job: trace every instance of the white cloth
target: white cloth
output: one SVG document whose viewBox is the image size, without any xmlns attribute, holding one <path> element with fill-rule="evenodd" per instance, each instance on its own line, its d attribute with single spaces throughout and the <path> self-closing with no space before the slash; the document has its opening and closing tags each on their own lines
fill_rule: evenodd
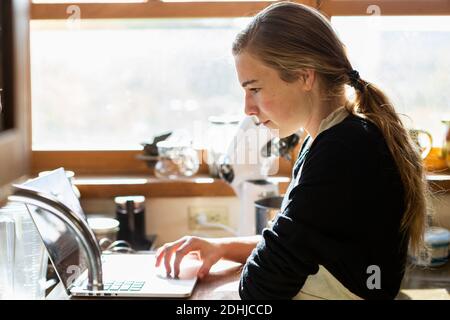
<svg viewBox="0 0 450 320">
<path fill-rule="evenodd" d="M 351 292 L 330 273 L 326 268 L 319 264 L 319 271 L 314 275 L 309 275 L 302 288 L 293 299 L 296 300 L 363 300 L 358 296 Z"/>
</svg>

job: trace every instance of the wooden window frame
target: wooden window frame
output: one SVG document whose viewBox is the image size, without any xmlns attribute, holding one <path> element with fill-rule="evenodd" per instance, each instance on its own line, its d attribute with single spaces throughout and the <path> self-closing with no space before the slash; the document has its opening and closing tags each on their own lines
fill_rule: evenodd
<svg viewBox="0 0 450 320">
<path fill-rule="evenodd" d="M 31 19 L 67 19 L 70 14 L 66 12 L 68 7 L 74 5 L 79 6 L 82 19 L 109 19 L 132 18 L 175 18 L 198 17 L 249 17 L 275 1 L 269 1 L 203 2 L 163 2 L 156 0 L 150 0 L 144 3 L 83 3 L 55 4 L 31 3 Z M 320 10 L 329 17 L 343 15 L 368 15 L 367 8 L 374 5 L 380 7 L 382 15 L 450 15 L 450 0 L 325 0 L 300 0 L 295 2 L 307 4 Z"/>
<path fill-rule="evenodd" d="M 53 4 L 31 3 L 31 20 L 52 19 L 69 19 L 68 7 L 74 5 L 79 6 L 81 19 L 111 19 L 134 18 L 180 18 L 223 17 L 249 17 L 276 1 L 202 2 L 163 2 L 156 0 L 151 0 L 144 3 L 131 3 L 89 4 L 85 3 Z M 81 174 L 102 174 L 106 175 L 135 174 L 152 174 L 152 170 L 146 166 L 145 162 L 138 160 L 137 156 L 142 151 L 122 151 L 31 151 L 32 174 L 62 166 Z M 367 10 L 371 5 L 379 6 L 381 15 L 450 15 L 450 0 L 415 0 L 411 1 L 401 0 L 303 0 L 295 2 L 303 3 L 321 10 L 327 17 L 340 16 L 371 15 Z M 294 162 L 281 159 L 279 174 L 289 176 Z M 208 168 L 204 161 L 200 168 L 199 174 L 207 174 Z M 297 149 L 293 153 L 294 160 Z M 201 151 L 201 156 L 205 155 Z"/>
</svg>

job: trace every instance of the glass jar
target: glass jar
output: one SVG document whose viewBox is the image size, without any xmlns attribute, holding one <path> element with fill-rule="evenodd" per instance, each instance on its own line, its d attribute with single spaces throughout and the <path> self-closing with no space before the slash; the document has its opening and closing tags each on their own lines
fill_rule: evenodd
<svg viewBox="0 0 450 320">
<path fill-rule="evenodd" d="M 176 179 L 179 178 L 192 176 L 199 170 L 199 158 L 196 150 L 193 149 L 192 146 L 184 143 L 179 143 L 175 141 L 162 141 L 157 143 L 158 154 L 159 159 L 155 166 L 155 175 L 160 178 Z"/>
<path fill-rule="evenodd" d="M 450 168 L 450 119 L 446 120 L 442 120 L 442 123 L 446 126 L 446 130 L 445 132 L 443 145 L 442 150 L 442 155 L 448 167 Z"/>
<path fill-rule="evenodd" d="M 239 123 L 242 117 L 238 116 L 212 116 L 208 118 L 207 153 L 207 161 L 210 175 L 213 177 L 219 177 L 219 160 L 227 153 L 227 149 L 238 128 Z"/>
</svg>

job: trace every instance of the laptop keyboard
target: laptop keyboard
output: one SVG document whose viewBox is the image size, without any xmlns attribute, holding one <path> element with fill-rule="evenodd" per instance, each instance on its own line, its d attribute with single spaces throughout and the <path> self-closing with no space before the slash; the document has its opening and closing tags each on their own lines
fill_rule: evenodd
<svg viewBox="0 0 450 320">
<path fill-rule="evenodd" d="M 116 292 L 120 291 L 123 292 L 129 292 L 131 291 L 136 292 L 141 290 L 145 284 L 145 281 L 109 281 L 104 283 L 104 291 L 109 291 Z"/>
</svg>

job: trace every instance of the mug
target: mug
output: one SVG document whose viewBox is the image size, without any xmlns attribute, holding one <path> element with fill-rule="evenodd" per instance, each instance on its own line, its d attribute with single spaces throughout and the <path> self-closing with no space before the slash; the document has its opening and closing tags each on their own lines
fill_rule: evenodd
<svg viewBox="0 0 450 320">
<path fill-rule="evenodd" d="M 412 139 L 417 146 L 421 155 L 421 158 L 424 159 L 427 157 L 431 150 L 432 149 L 433 141 L 431 134 L 428 131 L 419 129 L 409 129 L 409 134 Z"/>
<path fill-rule="evenodd" d="M 117 236 L 119 229 L 119 221 L 115 219 L 111 218 L 103 217 L 92 217 L 87 219 L 88 223 L 94 234 L 99 242 L 106 237 L 109 241 L 113 242 L 117 240 Z"/>
</svg>

